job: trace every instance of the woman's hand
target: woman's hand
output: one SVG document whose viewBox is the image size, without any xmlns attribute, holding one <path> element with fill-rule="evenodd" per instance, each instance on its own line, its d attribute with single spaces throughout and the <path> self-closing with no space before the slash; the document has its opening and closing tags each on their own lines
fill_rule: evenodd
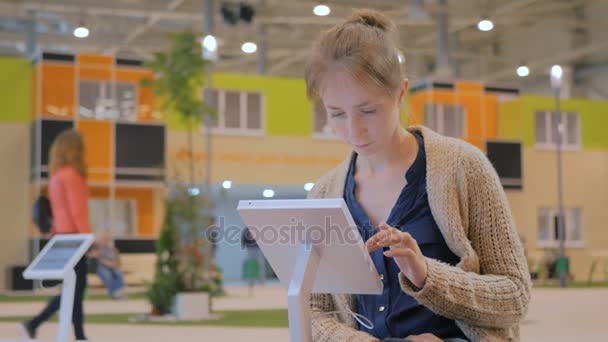
<svg viewBox="0 0 608 342">
<path fill-rule="evenodd" d="M 385 223 L 381 223 L 378 227 L 380 231 L 371 237 L 366 243 L 367 248 L 370 253 L 380 248 L 389 247 L 389 250 L 385 251 L 383 255 L 393 258 L 401 271 L 410 281 L 414 285 L 419 288 L 423 288 L 427 277 L 427 267 L 425 259 L 417 243 L 409 233 L 401 231 L 390 226 Z"/>
</svg>

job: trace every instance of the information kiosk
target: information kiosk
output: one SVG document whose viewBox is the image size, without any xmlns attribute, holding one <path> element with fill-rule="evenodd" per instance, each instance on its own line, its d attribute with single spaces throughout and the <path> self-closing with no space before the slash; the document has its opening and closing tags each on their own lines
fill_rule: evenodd
<svg viewBox="0 0 608 342">
<path fill-rule="evenodd" d="M 281 200 L 240 200 L 237 210 L 283 285 L 288 288 L 288 310 L 290 337 L 292 342 L 312 342 L 312 336 L 310 315 L 310 293 L 382 294 L 383 284 L 360 235 L 346 204 L 342 198 L 331 199 Z"/>
<path fill-rule="evenodd" d="M 27 279 L 46 280 L 62 280 L 62 289 L 59 316 L 59 327 L 58 331 L 57 342 L 65 342 L 69 341 L 69 335 L 72 318 L 73 305 L 76 277 L 74 267 L 88 250 L 94 241 L 94 234 L 63 234 L 61 235 L 55 235 L 44 247 L 29 266 L 23 271 L 23 277 Z"/>
</svg>

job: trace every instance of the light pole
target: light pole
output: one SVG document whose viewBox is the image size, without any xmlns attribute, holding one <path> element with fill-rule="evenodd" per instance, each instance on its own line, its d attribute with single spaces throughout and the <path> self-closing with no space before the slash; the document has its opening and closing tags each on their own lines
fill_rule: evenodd
<svg viewBox="0 0 608 342">
<path fill-rule="evenodd" d="M 565 288 L 568 272 L 567 261 L 565 253 L 565 242 L 566 234 L 564 222 L 563 194 L 562 185 L 562 174 L 561 155 L 562 135 L 563 131 L 562 120 L 562 116 L 560 110 L 560 94 L 563 72 L 562 68 L 558 65 L 554 65 L 551 69 L 551 85 L 554 93 L 557 118 L 556 127 L 556 149 L 557 171 L 557 185 L 558 207 L 558 212 L 555 223 L 559 237 L 559 256 L 557 262 L 557 270 L 559 274 L 559 284 L 561 288 Z"/>
</svg>

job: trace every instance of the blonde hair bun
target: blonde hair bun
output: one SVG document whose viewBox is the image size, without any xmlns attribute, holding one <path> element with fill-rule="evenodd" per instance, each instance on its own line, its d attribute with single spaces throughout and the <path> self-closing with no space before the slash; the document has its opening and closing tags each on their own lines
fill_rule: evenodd
<svg viewBox="0 0 608 342">
<path fill-rule="evenodd" d="M 382 31 L 387 32 L 392 32 L 396 30 L 395 26 L 391 19 L 387 16 L 377 11 L 370 10 L 366 9 L 358 9 L 360 10 L 355 10 L 349 19 L 347 19 L 346 23 L 359 23 L 368 26 L 380 29 Z"/>
</svg>

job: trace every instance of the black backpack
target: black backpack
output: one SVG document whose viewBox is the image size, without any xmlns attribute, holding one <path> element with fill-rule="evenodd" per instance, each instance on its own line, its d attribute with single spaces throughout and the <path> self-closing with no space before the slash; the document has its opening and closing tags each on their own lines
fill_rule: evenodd
<svg viewBox="0 0 608 342">
<path fill-rule="evenodd" d="M 49 199 L 44 195 L 40 195 L 36 200 L 33 205 L 32 210 L 32 218 L 34 223 L 38 228 L 42 234 L 47 234 L 50 232 L 52 225 L 52 212 Z"/>
</svg>

